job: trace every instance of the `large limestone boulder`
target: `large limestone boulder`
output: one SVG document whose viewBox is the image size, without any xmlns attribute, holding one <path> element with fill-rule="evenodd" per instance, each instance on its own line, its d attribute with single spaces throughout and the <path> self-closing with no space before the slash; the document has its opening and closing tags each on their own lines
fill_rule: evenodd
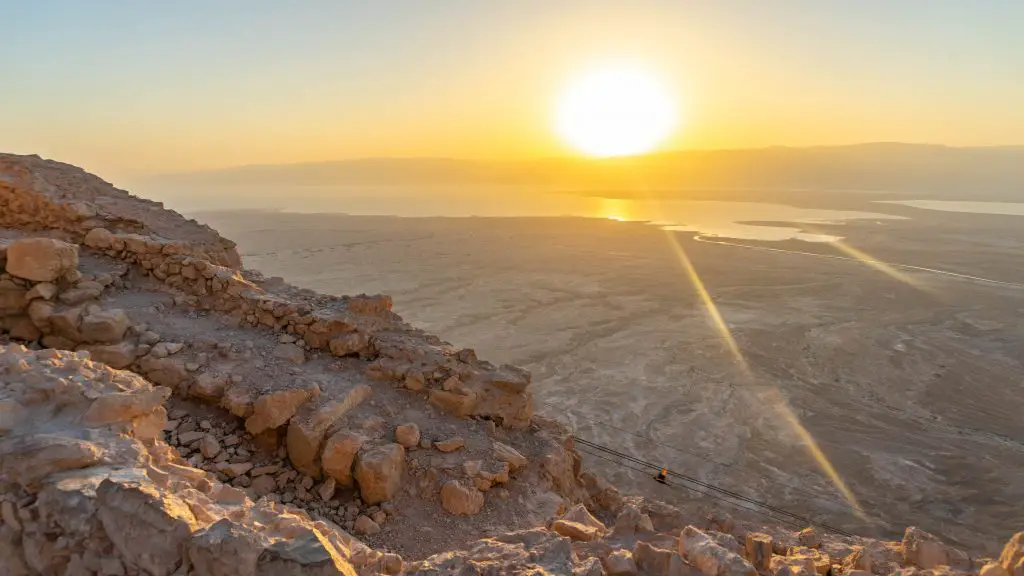
<svg viewBox="0 0 1024 576">
<path fill-rule="evenodd" d="M 525 456 L 514 448 L 506 444 L 499 442 L 494 442 L 493 447 L 493 455 L 497 460 L 508 463 L 512 471 L 514 472 L 526 466 L 528 462 Z"/>
<path fill-rule="evenodd" d="M 334 434 L 325 442 L 321 462 L 323 473 L 335 479 L 338 484 L 345 487 L 350 487 L 354 486 L 353 468 L 357 454 L 362 446 L 367 440 L 365 436 L 349 430 L 343 430 Z"/>
<path fill-rule="evenodd" d="M 112 309 L 92 313 L 83 317 L 79 326 L 79 330 L 83 342 L 101 344 L 115 344 L 122 341 L 127 330 L 130 326 L 131 322 L 126 313 L 120 309 Z"/>
<path fill-rule="evenodd" d="M 614 551 L 606 556 L 603 563 L 608 576 L 635 576 L 637 573 L 637 566 L 630 551 L 620 549 Z"/>
<path fill-rule="evenodd" d="M 405 467 L 405 450 L 401 445 L 393 443 L 370 448 L 365 448 L 360 451 L 357 458 L 354 475 L 359 487 L 360 494 L 364 502 L 371 505 L 390 500 L 396 495 L 400 487 Z"/>
<path fill-rule="evenodd" d="M 484 505 L 484 494 L 474 487 L 465 485 L 456 480 L 452 480 L 445 483 L 442 487 L 440 492 L 441 502 L 444 509 L 450 513 L 456 515 L 474 515 L 480 512 Z"/>
<path fill-rule="evenodd" d="M 364 355 L 369 351 L 370 345 L 369 337 L 365 333 L 359 332 L 351 332 L 353 333 L 344 334 L 330 340 L 329 343 L 329 348 L 333 356 L 342 357 L 352 355 Z"/>
<path fill-rule="evenodd" d="M 54 335 L 59 336 L 74 344 L 84 342 L 79 328 L 82 316 L 83 308 L 79 306 L 53 311 L 48 318 L 48 322 Z"/>
<path fill-rule="evenodd" d="M 726 549 L 715 542 L 713 538 L 706 533 L 692 526 L 687 526 L 681 532 L 678 546 L 680 555 L 696 567 L 706 576 L 756 576 L 757 572 L 753 566 L 739 555 Z"/>
<path fill-rule="evenodd" d="M 460 417 L 467 417 L 473 414 L 477 404 L 477 396 L 475 392 L 468 390 L 463 393 L 452 392 L 441 390 L 430 390 L 428 393 L 428 402 L 433 405 L 447 412 Z"/>
<path fill-rule="evenodd" d="M 686 564 L 677 552 L 656 547 L 646 542 L 637 542 L 632 553 L 632 557 L 640 571 L 644 574 L 655 576 L 688 576 L 693 573 L 692 568 Z"/>
<path fill-rule="evenodd" d="M 811 555 L 803 554 L 793 554 L 784 556 L 774 555 L 769 562 L 769 573 L 776 576 L 816 576 L 817 573 L 814 559 Z"/>
<path fill-rule="evenodd" d="M 522 368 L 513 365 L 503 364 L 494 372 L 489 377 L 492 384 L 499 388 L 508 392 L 517 393 L 523 392 L 529 387 L 532 378 L 530 372 Z"/>
<path fill-rule="evenodd" d="M 361 385 L 351 389 L 339 400 L 335 400 L 318 407 L 307 404 L 290 420 L 286 439 L 289 458 L 296 469 L 312 477 L 319 479 L 321 475 L 320 449 L 325 435 L 330 428 L 350 411 L 369 398 L 373 391 L 368 385 Z"/>
<path fill-rule="evenodd" d="M 34 489 L 46 477 L 52 474 L 69 470 L 75 470 L 92 466 L 99 462 L 105 453 L 103 447 L 93 442 L 62 436 L 43 434 L 35 434 L 30 436 L 18 435 L 0 440 L 0 483 L 11 482 Z"/>
<path fill-rule="evenodd" d="M 184 390 L 186 386 L 190 384 L 192 377 L 185 366 L 186 362 L 182 359 L 162 358 L 156 358 L 147 354 L 139 362 L 141 371 L 147 379 L 156 384 L 169 387 L 174 390 Z"/>
<path fill-rule="evenodd" d="M 282 390 L 261 396 L 254 402 L 252 415 L 248 417 L 245 424 L 248 432 L 254 435 L 269 429 L 276 428 L 286 423 L 294 416 L 301 405 L 319 396 L 321 389 L 314 383 L 307 383 L 301 387 L 288 390 Z"/>
<path fill-rule="evenodd" d="M 92 360 L 103 363 L 113 368 L 120 369 L 128 368 L 137 358 L 137 348 L 132 342 L 124 341 L 116 344 L 98 345 L 83 345 L 76 348 L 76 350 L 81 350 L 88 351 Z"/>
<path fill-rule="evenodd" d="M 952 547 L 945 545 L 939 538 L 916 527 L 907 527 L 901 544 L 904 563 L 924 569 L 931 569 L 940 566 L 948 566 L 965 570 L 970 568 L 970 561 L 965 553 Z"/>
<path fill-rule="evenodd" d="M 773 550 L 773 540 L 771 536 L 766 534 L 755 532 L 747 532 L 745 539 L 744 553 L 747 559 L 754 567 L 760 571 L 767 571 L 770 567 Z"/>
<path fill-rule="evenodd" d="M 173 495 L 161 491 L 149 481 L 107 479 L 100 484 L 96 492 L 99 504 L 97 515 L 103 525 L 105 531 L 119 554 L 146 573 L 156 576 L 167 576 L 175 572 L 182 562 L 185 546 L 194 531 L 199 528 L 199 523 L 188 505 Z"/>
<path fill-rule="evenodd" d="M 418 425 L 415 423 L 407 423 L 396 427 L 394 435 L 395 435 L 395 440 L 405 448 L 412 448 L 418 446 L 420 442 L 421 434 Z"/>
<path fill-rule="evenodd" d="M 254 531 L 227 518 L 224 518 L 193 535 L 188 544 L 188 555 L 195 573 L 211 576 L 255 575 L 258 560 L 263 550 L 261 539 Z"/>
<path fill-rule="evenodd" d="M 108 230 L 104 228 L 93 228 L 83 237 L 83 243 L 88 247 L 100 249 L 107 249 L 111 248 L 113 240 L 113 234 Z"/>
<path fill-rule="evenodd" d="M 51 282 L 57 280 L 67 272 L 76 269 L 78 264 L 78 246 L 57 240 L 46 238 L 30 238 L 17 240 L 8 245 L 6 271 L 13 276 L 37 282 Z"/>
<path fill-rule="evenodd" d="M 215 402 L 219 400 L 223 397 L 228 386 L 228 378 L 226 375 L 214 372 L 205 372 L 198 375 L 189 389 L 189 395 L 206 401 Z"/>
<path fill-rule="evenodd" d="M 157 407 L 162 405 L 171 394 L 171 389 L 159 386 L 149 388 L 141 388 L 127 392 L 115 393 L 109 393 L 95 399 L 82 417 L 82 424 L 87 427 L 105 426 L 112 423 L 129 421 L 137 417 L 152 413 Z"/>
</svg>

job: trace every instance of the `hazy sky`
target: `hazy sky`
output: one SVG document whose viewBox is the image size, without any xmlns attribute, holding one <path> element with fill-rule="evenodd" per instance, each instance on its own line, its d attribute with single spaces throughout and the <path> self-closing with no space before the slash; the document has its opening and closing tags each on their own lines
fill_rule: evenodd
<svg viewBox="0 0 1024 576">
<path fill-rule="evenodd" d="M 609 59 L 632 59 L 655 71 L 677 96 L 684 123 L 666 148 L 825 144 L 893 140 L 969 145 L 1024 144 L 1024 1 L 1016 0 L 407 0 L 239 1 L 219 0 L 0 0 L 4 22 L 0 71 L 0 150 L 39 154 L 75 163 L 111 177 L 242 164 L 288 162 L 384 155 L 421 155 L 496 158 L 570 154 L 552 130 L 551 109 L 562 84 L 582 69 Z"/>
</svg>

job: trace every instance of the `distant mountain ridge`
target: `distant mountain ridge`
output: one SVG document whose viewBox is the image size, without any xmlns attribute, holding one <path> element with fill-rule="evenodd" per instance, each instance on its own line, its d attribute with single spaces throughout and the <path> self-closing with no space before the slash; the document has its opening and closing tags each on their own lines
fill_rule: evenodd
<svg viewBox="0 0 1024 576">
<path fill-rule="evenodd" d="M 780 147 L 753 149 L 694 150 L 605 159 L 576 159 L 566 158 L 517 161 L 485 161 L 442 158 L 371 158 L 309 163 L 243 166 L 209 171 L 153 176 L 153 180 L 165 184 L 210 186 L 477 185 L 522 185 L 581 190 L 614 188 L 618 190 L 748 188 L 821 189 L 912 192 L 923 194 L 978 191 L 1024 197 L 1024 146 L 971 147 L 894 143 L 870 143 L 866 144 L 798 148 Z"/>
</svg>

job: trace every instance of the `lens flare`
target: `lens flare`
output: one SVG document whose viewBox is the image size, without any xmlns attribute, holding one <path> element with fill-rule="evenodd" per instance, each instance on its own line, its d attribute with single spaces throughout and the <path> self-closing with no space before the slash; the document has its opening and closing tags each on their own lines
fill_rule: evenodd
<svg viewBox="0 0 1024 576">
<path fill-rule="evenodd" d="M 812 435 L 802 424 L 777 389 L 773 389 L 769 392 L 771 403 L 781 415 L 783 420 L 799 437 L 811 456 L 840 493 L 844 499 L 858 517 L 864 520 L 868 520 L 866 514 L 854 495 L 820 447 Z"/>
<path fill-rule="evenodd" d="M 714 329 L 726 344 L 732 356 L 744 373 L 749 376 L 748 365 L 741 352 L 738 345 L 729 328 L 694 266 L 673 231 L 665 230 L 669 243 L 675 255 L 679 261 L 688 279 L 697 293 L 702 303 Z"/>
</svg>

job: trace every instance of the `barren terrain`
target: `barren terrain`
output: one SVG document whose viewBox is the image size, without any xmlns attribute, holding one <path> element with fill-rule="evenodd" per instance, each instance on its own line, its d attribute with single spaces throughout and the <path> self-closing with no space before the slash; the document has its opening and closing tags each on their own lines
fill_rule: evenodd
<svg viewBox="0 0 1024 576">
<path fill-rule="evenodd" d="M 1024 334 L 1024 290 L 1019 258 L 1024 241 L 1020 217 L 934 212 L 872 202 L 870 195 L 836 194 L 802 199 L 807 206 L 890 213 L 910 219 L 807 226 L 804 231 L 845 236 L 847 245 L 875 259 L 957 272 L 1011 283 L 999 284 L 860 263 L 830 243 L 736 241 L 767 250 L 700 242 L 690 233 L 674 233 L 738 344 L 739 361 L 713 324 L 666 233 L 651 225 L 576 218 L 406 218 L 258 212 L 206 212 L 199 217 L 237 242 L 247 265 L 325 293 L 379 292 L 392 294 L 404 319 L 461 346 L 472 345 L 485 357 L 524 366 L 533 371 L 539 411 L 573 422 L 581 436 L 836 525 L 891 537 L 914 523 L 975 550 L 1011 534 L 1024 491 L 1024 399 L 1021 395 Z M 687 491 L 664 487 L 610 462 L 591 459 L 591 464 L 619 482 L 666 500 L 688 501 Z M 812 436 L 865 512 L 858 519 L 786 414 L 783 401 Z M 825 258 L 777 250 L 818 253 L 847 259 Z"/>
</svg>

